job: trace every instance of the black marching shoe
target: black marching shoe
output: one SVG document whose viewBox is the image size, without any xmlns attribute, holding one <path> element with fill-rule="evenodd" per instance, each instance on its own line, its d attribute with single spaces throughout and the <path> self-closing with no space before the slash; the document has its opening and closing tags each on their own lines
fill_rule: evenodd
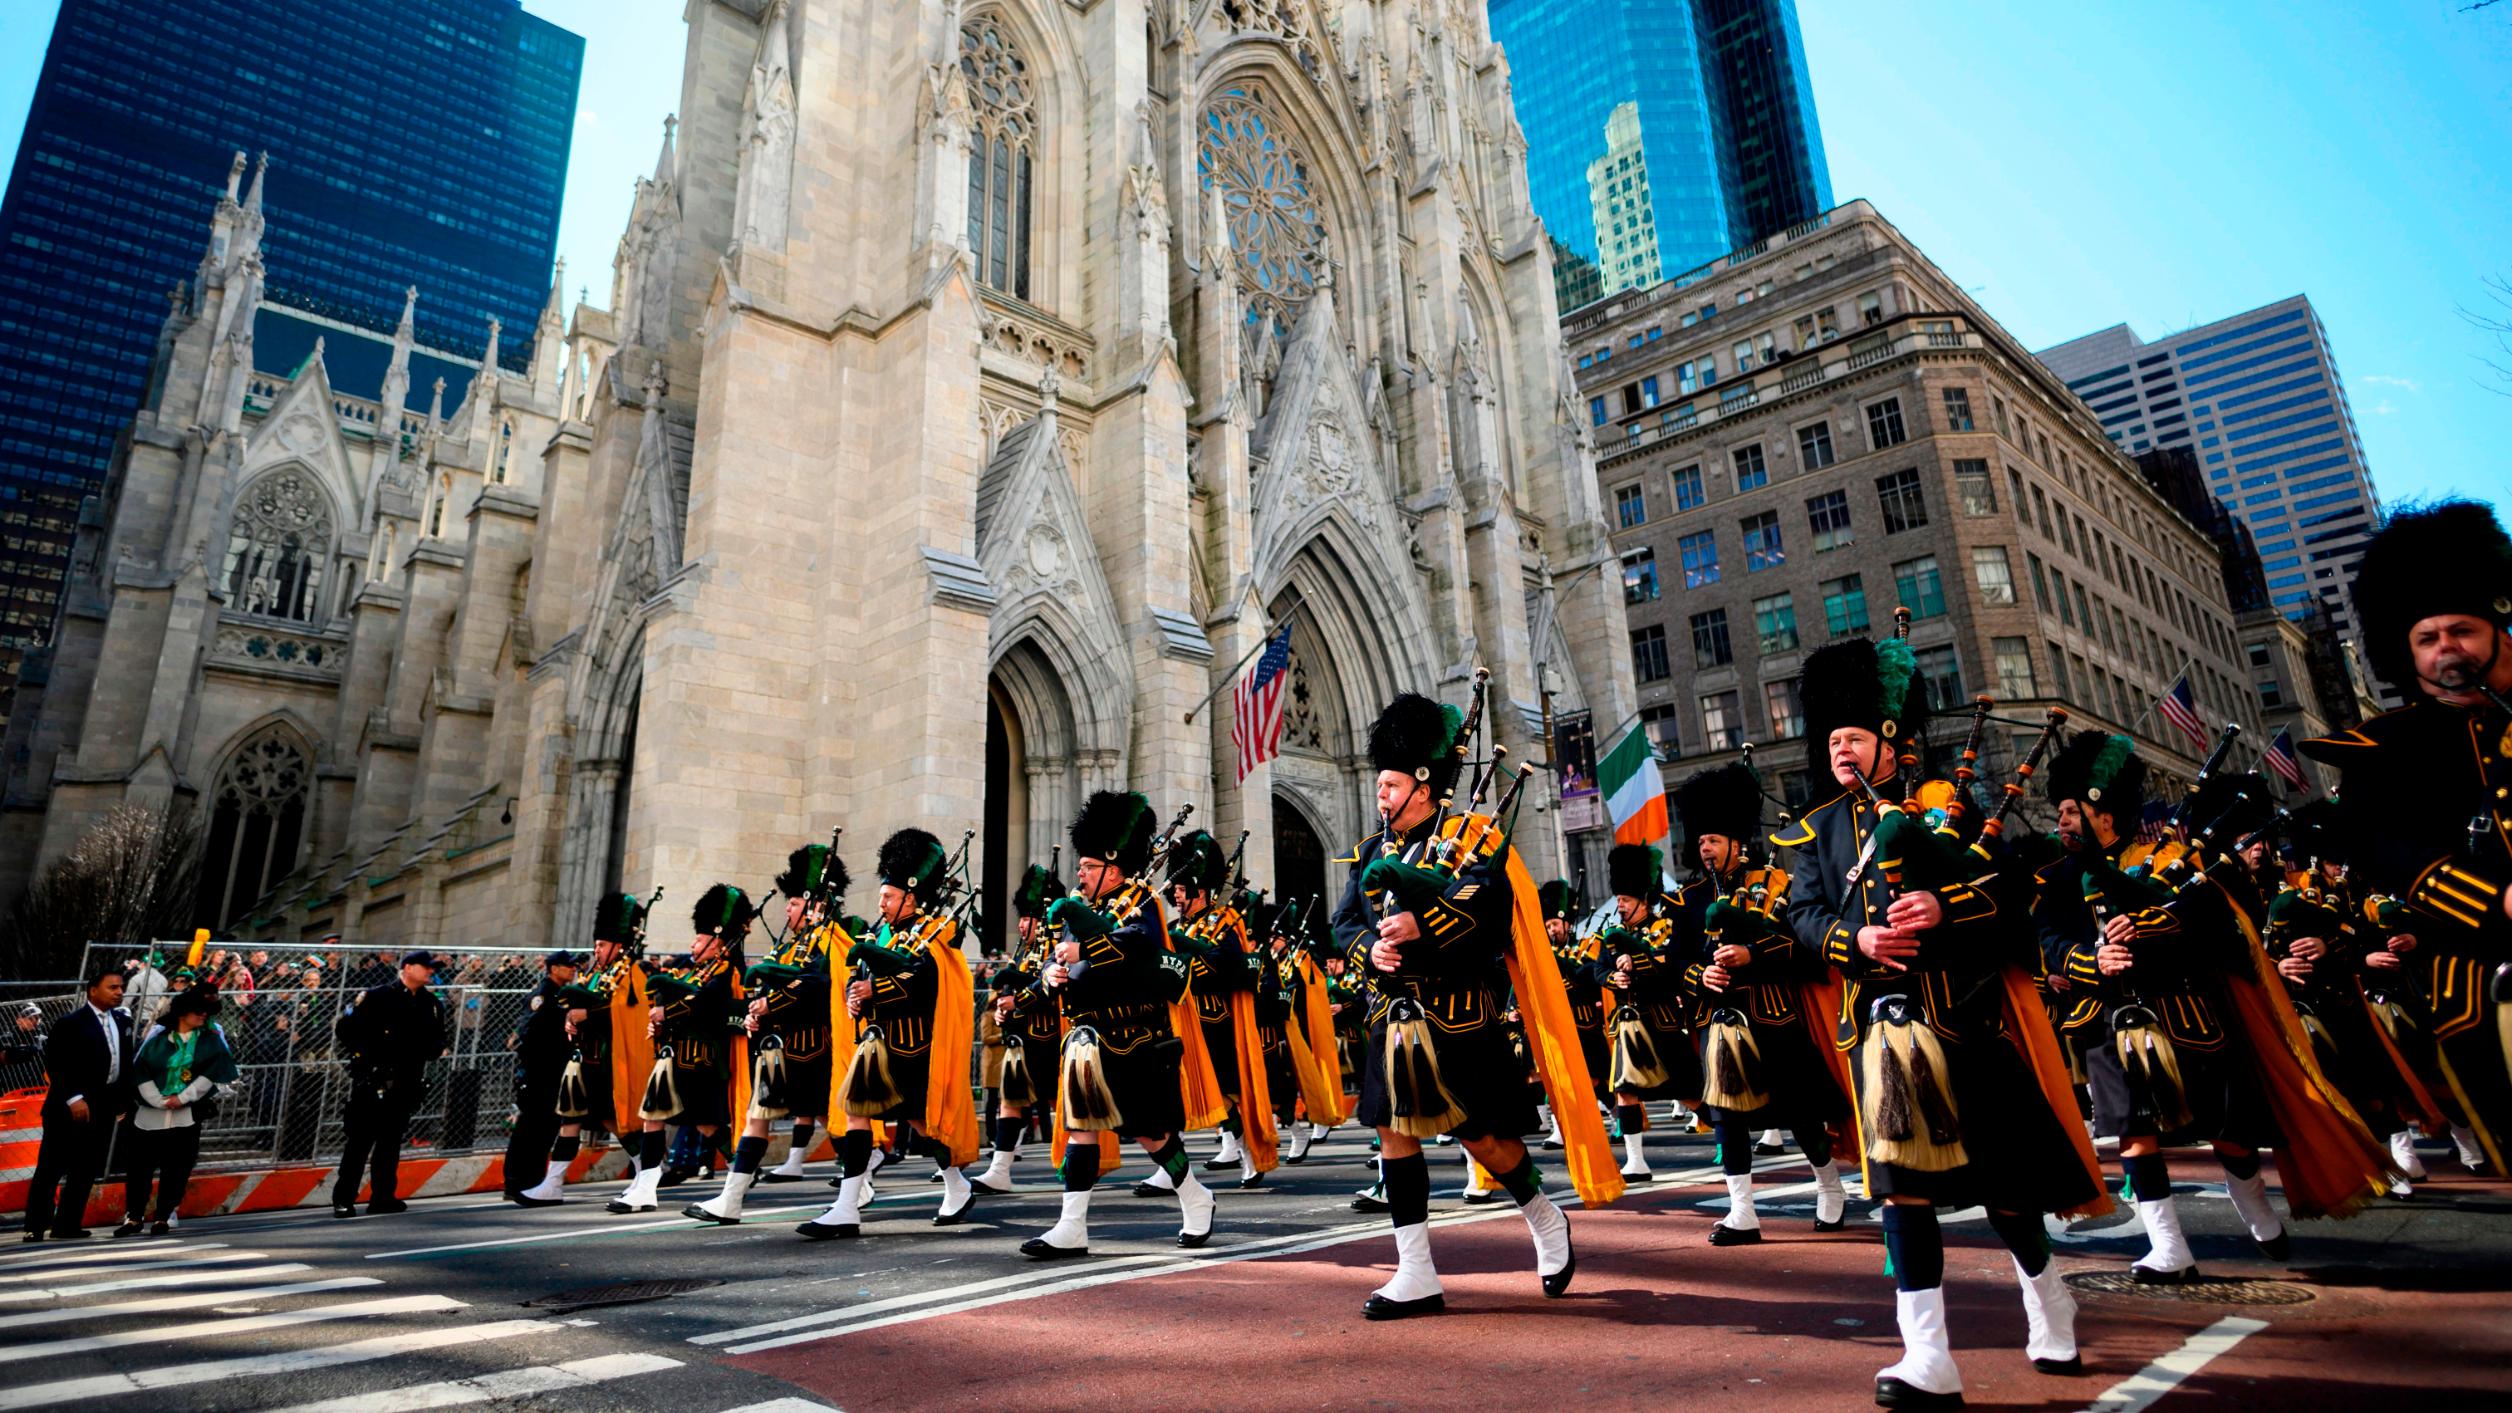
<svg viewBox="0 0 2512 1413">
<path fill-rule="evenodd" d="M 1961 1392 L 1936 1393 L 1915 1387 L 1897 1378 L 1885 1377 L 1876 1380 L 1875 1403 L 1882 1408 L 1920 1413 L 1964 1407 L 1964 1401 Z"/>
<path fill-rule="evenodd" d="M 1176 1188 L 1158 1186 L 1147 1180 L 1137 1182 L 1131 1190 L 1131 1195 L 1137 1198 L 1143 1198 L 1167 1196 L 1175 1196 Z"/>
<path fill-rule="evenodd" d="M 41 1230 L 29 1229 L 22 1233 L 21 1239 L 22 1243 L 33 1244 L 42 1242 L 45 1238 L 45 1234 Z"/>
<path fill-rule="evenodd" d="M 1827 1222 L 1817 1219 L 1813 1224 L 1813 1230 L 1817 1232 L 1838 1232 L 1846 1229 L 1846 1218 L 1844 1217 Z"/>
<path fill-rule="evenodd" d="M 1762 1233 L 1757 1229 L 1738 1229 L 1720 1223 L 1713 1226 L 1708 1243 L 1717 1247 L 1725 1247 L 1758 1244 L 1763 1240 Z"/>
<path fill-rule="evenodd" d="M 1253 1172 L 1243 1176 L 1236 1185 L 1240 1189 L 1244 1190 L 1260 1188 L 1265 1184 L 1265 1174 L 1261 1172 Z"/>
<path fill-rule="evenodd" d="M 2081 1376 L 2085 1370 L 2080 1355 L 2063 1360 L 2035 1357 L 2030 1361 L 2037 1372 L 2047 1375 L 2060 1376 Z"/>
<path fill-rule="evenodd" d="M 92 1238 L 93 1233 L 83 1227 L 66 1228 L 54 1227 L 47 1235 L 48 1240 L 58 1241 L 69 1240 L 84 1240 Z"/>
<path fill-rule="evenodd" d="M 121 1238 L 139 1234 L 144 1228 L 144 1222 L 139 1216 L 127 1217 L 114 1231 L 114 1237 Z"/>
<path fill-rule="evenodd" d="M 797 1225 L 795 1230 L 807 1238 L 816 1240 L 859 1238 L 860 1229 L 858 1224 L 824 1224 L 807 1221 Z"/>
<path fill-rule="evenodd" d="M 1365 1320 L 1384 1321 L 1444 1313 L 1444 1294 L 1435 1294 L 1413 1300 L 1395 1300 L 1373 1293 L 1364 1303 L 1362 1311 Z"/>
<path fill-rule="evenodd" d="M 1088 1246 L 1069 1248 L 1056 1246 L 1046 1241 L 1042 1237 L 1025 1240 L 1018 1250 L 1023 1256 L 1034 1260 L 1047 1261 L 1086 1257 L 1089 1253 Z"/>
<path fill-rule="evenodd" d="M 697 1171 L 670 1166 L 666 1166 L 659 1177 L 657 1187 L 670 1187 L 684 1183 L 697 1175 Z"/>
<path fill-rule="evenodd" d="M 399 1214 L 408 1211 L 407 1203 L 398 1199 L 385 1199 L 378 1201 L 370 1201 L 367 1207 L 367 1212 L 370 1216 Z"/>
<path fill-rule="evenodd" d="M 335 1201 L 331 1207 L 333 1217 L 337 1219 L 346 1219 L 355 1217 L 357 1213 L 354 1204 L 345 1202 Z"/>
<path fill-rule="evenodd" d="M 2289 1232 L 2281 1229 L 2275 1237 L 2264 1241 L 2253 1239 L 2265 1258 L 2281 1263 L 2289 1262 L 2291 1254 L 2291 1242 Z"/>
<path fill-rule="evenodd" d="M 2202 1279 L 2198 1269 L 2194 1264 L 2177 1270 L 2162 1270 L 2141 1266 L 2132 1265 L 2131 1270 L 2133 1283 L 2140 1285 L 2152 1285 L 2163 1286 L 2193 1284 Z"/>
<path fill-rule="evenodd" d="M 157 1236 L 169 1235 L 172 1230 L 172 1225 L 169 1219 L 160 1218 L 152 1223 L 149 1228 L 149 1234 Z"/>
<path fill-rule="evenodd" d="M 1561 1271 L 1540 1277 L 1541 1287 L 1546 1298 L 1559 1298 L 1566 1293 L 1576 1272 L 1575 1240 L 1565 1231 L 1565 1243 L 1569 1248 L 1568 1259 Z"/>
</svg>

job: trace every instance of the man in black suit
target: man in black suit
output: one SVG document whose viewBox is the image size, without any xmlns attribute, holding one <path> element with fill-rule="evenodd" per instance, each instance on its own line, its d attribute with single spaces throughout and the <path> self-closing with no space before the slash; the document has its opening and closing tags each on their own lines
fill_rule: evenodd
<svg viewBox="0 0 2512 1413">
<path fill-rule="evenodd" d="M 423 1093 L 426 1065 L 446 1052 L 446 1012 L 442 1002 L 430 988 L 437 962 L 427 951 L 414 951 L 403 957 L 398 977 L 365 990 L 335 1028 L 348 1060 L 350 1090 L 344 1114 L 344 1148 L 333 1193 L 333 1215 L 344 1218 L 355 1215 L 355 1198 L 371 1152 L 373 1181 L 367 1214 L 384 1215 L 407 1210 L 397 1191 L 400 1144 Z"/>
<path fill-rule="evenodd" d="M 25 1241 L 87 1238 L 82 1216 L 116 1122 L 129 1110 L 133 1086 L 129 1078 L 132 1043 L 130 1016 L 120 1008 L 125 983 L 119 967 L 94 973 L 86 991 L 86 1001 L 54 1026 L 43 1048 L 48 1088 L 41 1110 L 41 1142 L 27 1202 Z"/>
</svg>

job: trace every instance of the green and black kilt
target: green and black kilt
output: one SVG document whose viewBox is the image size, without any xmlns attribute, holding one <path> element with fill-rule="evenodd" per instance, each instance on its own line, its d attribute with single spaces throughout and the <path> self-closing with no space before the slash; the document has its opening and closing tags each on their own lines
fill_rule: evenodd
<svg viewBox="0 0 2512 1413">
<path fill-rule="evenodd" d="M 1042 1110 L 1054 1110 L 1059 1081 L 1058 1040 L 1053 1034 L 1043 1035 L 1005 1032 L 1006 1044 L 1019 1046 L 1034 1095 L 1033 1107 Z"/>
<path fill-rule="evenodd" d="M 730 1073 L 719 1064 L 697 1065 L 676 1062 L 673 1077 L 681 1107 L 664 1122 L 675 1126 L 688 1127 L 723 1126 L 729 1122 Z"/>
<path fill-rule="evenodd" d="M 1448 1131 L 1457 1139 L 1516 1138 L 1539 1128 L 1520 1064 L 1504 1024 L 1495 1016 L 1470 1030 L 1442 1031 L 1432 1024 L 1432 1042 L 1441 1080 L 1466 1117 Z M 1365 1045 L 1356 1120 L 1375 1129 L 1393 1127 L 1393 1107 L 1385 1067 L 1387 1027 L 1383 1017 L 1371 1024 Z"/>
<path fill-rule="evenodd" d="M 1771 1022 L 1748 1018 L 1747 1023 L 1760 1056 L 1760 1081 L 1769 1102 L 1757 1109 L 1726 1109 L 1704 1104 L 1703 1113 L 1713 1122 L 1734 1121 L 1756 1128 L 1786 1128 L 1802 1136 L 1824 1126 L 1849 1132 L 1847 1103 L 1812 1036 L 1800 1021 Z M 1700 1062 L 1706 1072 L 1708 1027 L 1702 1027 Z"/>
<path fill-rule="evenodd" d="M 1210 1056 L 1221 1091 L 1233 1101 L 1239 1097 L 1240 1081 L 1235 1024 L 1226 1009 L 1221 1019 L 1216 1020 L 1199 1015 L 1198 1020 L 1207 1051 Z"/>
<path fill-rule="evenodd" d="M 2085 1058 L 2096 1136 L 2122 1139 L 2156 1137 L 2167 1146 L 2220 1141 L 2251 1149 L 2275 1146 L 2278 1134 L 2252 1066 L 2225 1041 L 2213 1050 L 2199 1050 L 2175 1040 L 2174 1052 L 2192 1122 L 2167 1132 L 2160 1130 L 2151 1114 L 2138 1114 L 2131 1085 L 2106 1021 L 2080 1028 L 2088 1037 Z"/>
<path fill-rule="evenodd" d="M 1181 1078 L 1184 1048 L 1167 1026 L 1123 1025 L 1097 1029 L 1100 1051 L 1108 1086 L 1116 1102 L 1120 1122 L 1115 1132 L 1124 1140 L 1148 1140 L 1179 1133 L 1186 1123 Z"/>
<path fill-rule="evenodd" d="M 561 1119 L 598 1132 L 609 1132 L 617 1122 L 610 1056 L 606 1053 L 599 1055 L 587 1054 L 582 1057 L 580 1072 L 586 1095 L 586 1113 L 580 1118 Z"/>
<path fill-rule="evenodd" d="M 1865 1158 L 1868 1195 L 1876 1200 L 1897 1196 L 1924 1199 L 1943 1209 L 1979 1205 L 2006 1211 L 2055 1213 L 2092 1202 L 2100 1191 L 2081 1163 L 2072 1139 L 2048 1107 L 2026 1055 L 2002 1032 L 1965 1043 L 1939 1035 L 1968 1162 L 1945 1171 L 1929 1172 Z M 1864 1070 L 1853 1050 L 1850 1067 L 1862 1110 L 1869 1107 Z"/>
<path fill-rule="evenodd" d="M 797 1059 L 789 1049 L 786 1053 L 788 1112 L 803 1117 L 825 1117 L 834 1076 L 833 1056 L 826 1047 L 817 1056 Z"/>
<path fill-rule="evenodd" d="M 1664 1083 L 1635 1091 L 1641 1099 L 1672 1099 L 1691 1104 L 1700 1101 L 1703 1077 L 1697 1043 L 1681 1008 L 1674 1003 L 1638 1003 L 1639 1018 L 1650 1033 L 1670 1078 Z M 1618 1007 L 1607 1012 L 1604 1032 L 1609 1067 Z"/>
</svg>

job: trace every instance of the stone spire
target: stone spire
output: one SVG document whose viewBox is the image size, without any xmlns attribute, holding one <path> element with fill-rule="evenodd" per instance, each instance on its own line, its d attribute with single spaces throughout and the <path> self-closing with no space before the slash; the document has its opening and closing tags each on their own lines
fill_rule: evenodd
<svg viewBox="0 0 2512 1413">
<path fill-rule="evenodd" d="M 548 298 L 536 322 L 528 377 L 535 389 L 554 396 L 560 392 L 561 375 L 565 364 L 564 341 L 564 317 L 562 308 L 565 262 L 562 256 L 556 264 Z"/>
<path fill-rule="evenodd" d="M 665 115 L 663 137 L 652 181 L 658 186 L 665 186 L 674 183 L 677 166 L 674 133 L 678 121 L 676 115 Z"/>
<path fill-rule="evenodd" d="M 488 331 L 485 350 L 482 357 L 482 375 L 494 377 L 499 361 L 502 323 L 496 316 L 491 315 L 488 321 Z"/>
<path fill-rule="evenodd" d="M 409 362 L 414 345 L 414 311 L 418 291 L 414 285 L 405 290 L 405 304 L 394 335 L 393 350 L 381 391 L 382 412 L 376 426 L 373 483 L 389 482 L 396 479 L 401 437 L 400 430 L 410 384 Z"/>
<path fill-rule="evenodd" d="M 254 168 L 250 189 L 243 201 L 243 209 L 258 215 L 262 211 L 265 179 L 268 163 L 268 155 L 265 150 L 259 156 Z M 239 163 L 242 156 L 238 153 Z"/>
</svg>

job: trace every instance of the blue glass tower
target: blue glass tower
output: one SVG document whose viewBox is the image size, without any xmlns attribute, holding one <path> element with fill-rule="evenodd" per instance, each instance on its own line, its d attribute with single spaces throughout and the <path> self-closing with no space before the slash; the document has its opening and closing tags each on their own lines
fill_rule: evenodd
<svg viewBox="0 0 2512 1413">
<path fill-rule="evenodd" d="M 1491 31 L 1507 52 L 1519 121 L 1528 138 L 1530 187 L 1537 212 L 1555 237 L 1584 257 L 1598 260 L 1613 232 L 1597 230 L 1597 211 L 1613 221 L 1612 198 L 1591 190 L 1590 164 L 1607 153 L 1605 126 L 1617 104 L 1636 104 L 1645 169 L 1646 219 L 1654 223 L 1659 277 L 1672 276 L 1825 211 L 1833 202 L 1793 0 L 1490 0 Z M 1618 170 L 1597 175 L 1618 188 L 1631 175 Z M 1608 289 L 1626 283 L 1607 265 Z"/>
<path fill-rule="evenodd" d="M 502 362 L 520 369 L 549 284 L 582 58 L 582 38 L 522 12 L 519 0 L 63 0 L 0 215 L 0 659 L 13 659 L 50 627 L 81 498 L 101 488 L 116 441 L 137 408 L 171 287 L 194 274 L 234 151 L 267 152 L 269 298 L 366 327 L 391 328 L 408 284 L 422 288 L 422 343 L 478 354 L 491 315 L 506 325 Z"/>
</svg>

